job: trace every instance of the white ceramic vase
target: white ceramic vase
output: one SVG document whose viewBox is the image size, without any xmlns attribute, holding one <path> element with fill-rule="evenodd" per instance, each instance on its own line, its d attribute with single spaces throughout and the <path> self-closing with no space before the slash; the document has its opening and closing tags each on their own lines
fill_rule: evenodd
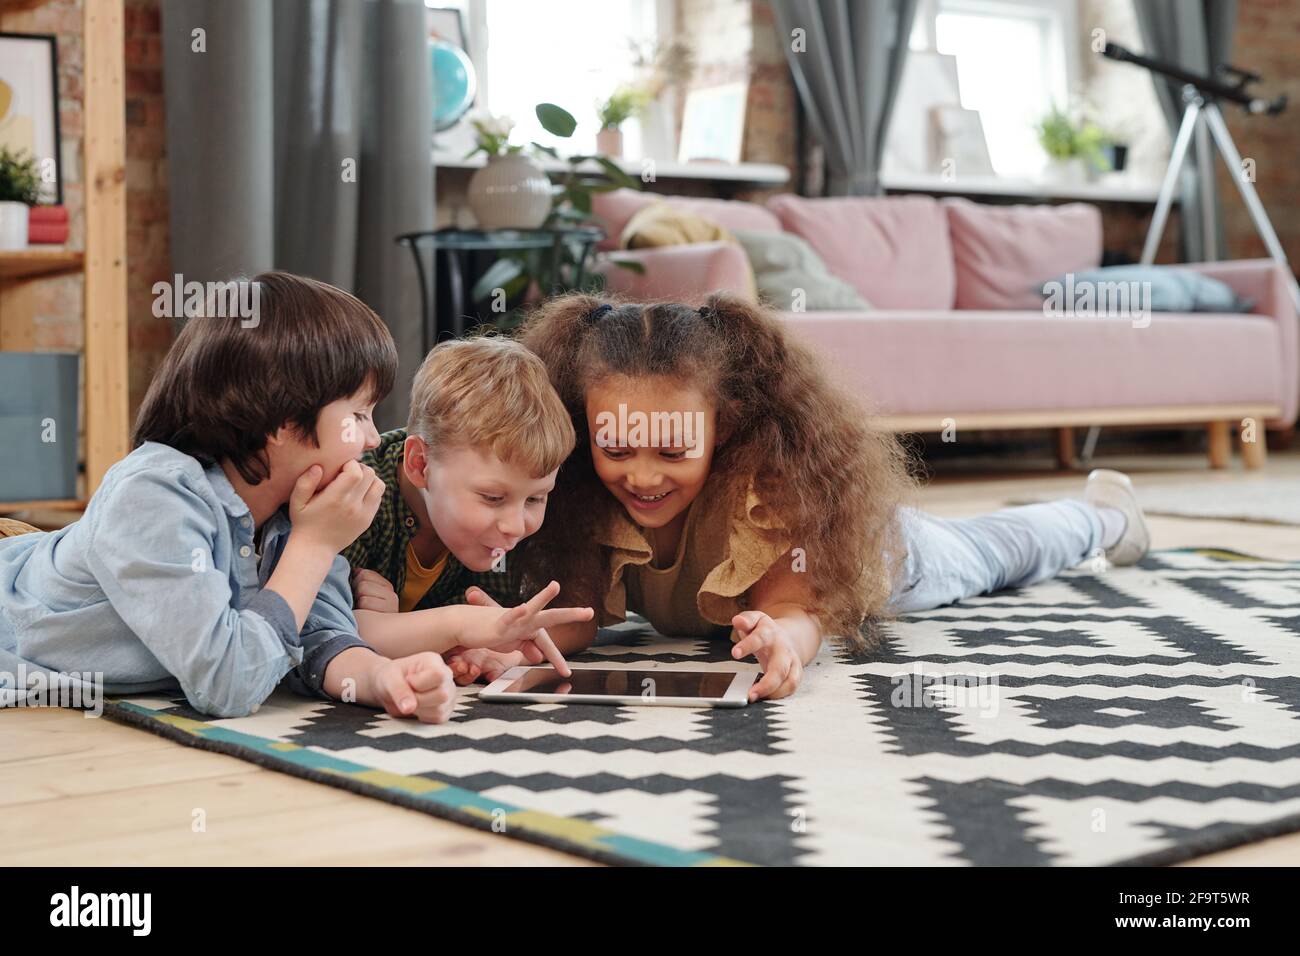
<svg viewBox="0 0 1300 956">
<path fill-rule="evenodd" d="M 514 153 L 492 158 L 470 178 L 468 190 L 468 201 L 480 229 L 531 229 L 541 227 L 551 210 L 552 189 L 549 177 L 535 160 L 521 153 Z"/>
<path fill-rule="evenodd" d="M 0 250 L 9 251 L 25 249 L 28 244 L 29 207 L 21 202 L 7 201 L 0 203 Z"/>
</svg>

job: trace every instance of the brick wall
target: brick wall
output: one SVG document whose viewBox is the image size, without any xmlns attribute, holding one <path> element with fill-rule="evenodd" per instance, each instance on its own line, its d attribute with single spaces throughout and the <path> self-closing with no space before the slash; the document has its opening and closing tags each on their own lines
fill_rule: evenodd
<svg viewBox="0 0 1300 956">
<path fill-rule="evenodd" d="M 125 0 L 126 151 L 129 347 L 131 410 L 133 416 L 153 374 L 171 344 L 172 320 L 152 316 L 153 283 L 171 278 L 168 185 L 165 140 L 160 0 Z"/>
<path fill-rule="evenodd" d="M 170 322 L 153 318 L 151 285 L 170 274 L 168 210 L 164 134 L 159 0 L 125 0 L 125 46 L 128 293 L 128 343 L 131 413 L 133 417 L 151 376 L 170 344 Z M 69 248 L 84 248 L 84 190 L 82 178 L 83 88 L 82 0 L 51 0 L 32 9 L 9 13 L 6 28 L 14 32 L 53 33 L 58 41 L 58 80 L 65 204 L 71 217 Z M 83 342 L 82 277 L 72 276 L 38 283 L 35 322 L 36 348 L 43 350 L 81 349 Z"/>
<path fill-rule="evenodd" d="M 1232 64 L 1261 74 L 1265 82 L 1255 89 L 1269 99 L 1285 91 L 1292 105 L 1278 117 L 1248 116 L 1237 106 L 1225 112 L 1226 122 L 1243 159 L 1255 158 L 1257 190 L 1293 267 L 1300 268 L 1300 171 L 1295 160 L 1300 150 L 1300 71 L 1295 68 L 1300 55 L 1300 20 L 1294 0 L 1240 0 Z M 1219 162 L 1218 184 L 1223 200 L 1223 217 L 1227 249 L 1222 258 L 1256 258 L 1267 255 L 1227 169 Z"/>
</svg>

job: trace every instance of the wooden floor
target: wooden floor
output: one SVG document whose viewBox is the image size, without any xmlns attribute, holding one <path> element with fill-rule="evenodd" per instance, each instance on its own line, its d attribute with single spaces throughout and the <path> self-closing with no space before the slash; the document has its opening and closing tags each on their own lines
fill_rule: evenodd
<svg viewBox="0 0 1300 956">
<path fill-rule="evenodd" d="M 182 747 L 140 730 L 57 710 L 14 710 L 0 713 L 0 862 L 6 865 L 111 864 L 323 864 L 586 865 L 586 861 L 264 769 L 237 759 Z M 969 462 L 943 467 L 940 477 L 922 492 L 921 504 L 936 513 L 958 517 L 1000 507 L 1010 498 L 1041 492 L 1073 496 L 1082 488 L 1083 475 L 1028 471 L 1023 461 L 1013 471 L 994 463 L 975 475 Z M 1234 522 L 1151 517 L 1155 547 L 1218 546 L 1281 559 L 1300 559 L 1300 535 L 1296 528 Z M 1262 475 L 1243 474 L 1238 461 L 1230 471 L 1209 473 L 1202 457 L 1108 458 L 1098 464 L 1129 470 L 1137 482 L 1218 482 L 1228 494 L 1234 484 L 1259 478 L 1300 477 L 1300 452 L 1272 454 Z M 1192 865 L 1300 865 L 1300 833 L 1201 858 Z M 206 829 L 194 833 L 195 811 L 203 812 Z"/>
</svg>

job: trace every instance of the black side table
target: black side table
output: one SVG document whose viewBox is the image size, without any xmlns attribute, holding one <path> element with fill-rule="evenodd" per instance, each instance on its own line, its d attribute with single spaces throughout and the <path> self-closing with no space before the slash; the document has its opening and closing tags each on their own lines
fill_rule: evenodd
<svg viewBox="0 0 1300 956">
<path fill-rule="evenodd" d="M 579 252 L 576 282 L 581 285 L 587 262 L 595 245 L 606 237 L 604 231 L 595 227 L 574 228 L 519 230 L 466 230 L 447 228 L 436 231 L 421 231 L 398 235 L 395 240 L 411 249 L 419 276 L 422 313 L 422 342 L 425 355 L 435 345 L 444 331 L 459 338 L 465 331 L 466 283 L 464 255 L 474 251 L 512 252 L 533 249 L 550 249 L 552 274 L 555 275 L 562 243 L 574 243 Z M 431 272 L 433 257 L 440 250 L 447 251 L 448 279 L 452 313 L 447 321 L 439 322 L 434 314 L 435 297 Z M 421 250 L 431 250 L 428 269 Z M 557 294 L 568 290 L 556 287 L 547 294 Z"/>
</svg>

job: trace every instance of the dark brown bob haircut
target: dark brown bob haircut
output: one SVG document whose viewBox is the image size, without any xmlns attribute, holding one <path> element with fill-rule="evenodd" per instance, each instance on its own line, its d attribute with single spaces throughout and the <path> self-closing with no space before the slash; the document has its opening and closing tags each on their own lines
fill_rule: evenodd
<svg viewBox="0 0 1300 956">
<path fill-rule="evenodd" d="M 164 443 L 199 460 L 205 467 L 228 459 L 247 483 L 258 484 L 269 476 L 270 467 L 264 453 L 268 438 L 286 424 L 315 444 L 318 415 L 326 405 L 368 388 L 372 403 L 382 400 L 394 385 L 398 359 L 392 336 L 378 315 L 354 296 L 323 282 L 284 272 L 266 272 L 244 282 L 256 283 L 256 296 L 244 296 L 256 304 L 256 322 L 214 307 L 211 295 L 204 316 L 189 318 L 152 379 L 138 414 L 132 438 L 133 448 L 147 441 Z"/>
</svg>

